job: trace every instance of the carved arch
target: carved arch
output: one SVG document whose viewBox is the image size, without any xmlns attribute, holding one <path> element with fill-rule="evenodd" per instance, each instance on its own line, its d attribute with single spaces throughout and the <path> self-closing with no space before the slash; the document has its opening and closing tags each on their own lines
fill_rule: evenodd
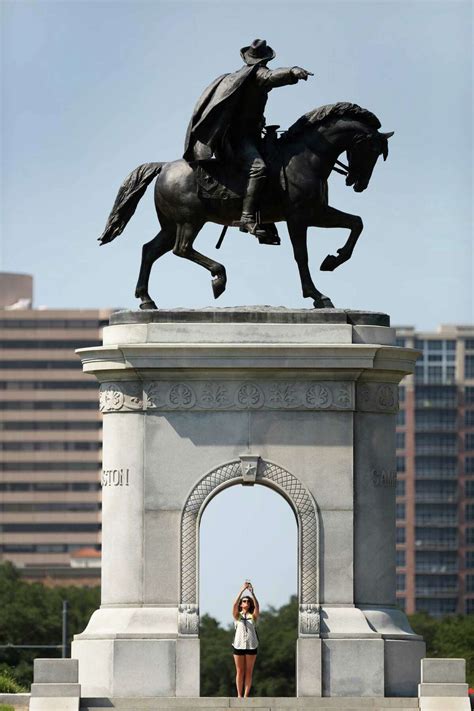
<svg viewBox="0 0 474 711">
<path fill-rule="evenodd" d="M 318 635 L 320 626 L 319 603 L 319 521 L 317 507 L 313 497 L 297 477 L 276 464 L 262 459 L 243 455 L 239 460 L 234 460 L 212 470 L 197 483 L 188 496 L 183 509 L 181 523 L 181 543 L 179 633 L 186 635 L 197 635 L 199 630 L 199 614 L 197 602 L 198 578 L 198 570 L 199 522 L 205 508 L 212 498 L 222 489 L 240 483 L 249 483 L 249 471 L 254 470 L 250 477 L 253 483 L 263 484 L 277 491 L 289 502 L 296 516 L 298 528 L 299 612 L 299 635 Z M 254 461 L 253 467 L 249 463 L 249 458 Z"/>
</svg>

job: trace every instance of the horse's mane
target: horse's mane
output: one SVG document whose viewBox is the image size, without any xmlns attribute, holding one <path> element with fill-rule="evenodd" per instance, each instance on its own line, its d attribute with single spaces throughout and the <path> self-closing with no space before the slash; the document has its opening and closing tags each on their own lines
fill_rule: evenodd
<svg viewBox="0 0 474 711">
<path fill-rule="evenodd" d="M 303 115 L 292 125 L 282 137 L 293 138 L 304 131 L 308 126 L 316 126 L 321 125 L 331 120 L 339 118 L 352 118 L 368 125 L 376 129 L 381 128 L 381 124 L 378 118 L 371 112 L 355 104 L 347 102 L 341 102 L 334 104 L 324 105 L 313 110 Z"/>
</svg>

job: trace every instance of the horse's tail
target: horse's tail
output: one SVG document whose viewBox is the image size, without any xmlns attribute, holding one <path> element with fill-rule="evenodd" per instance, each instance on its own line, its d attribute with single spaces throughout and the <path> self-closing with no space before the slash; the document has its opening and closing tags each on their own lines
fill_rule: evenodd
<svg viewBox="0 0 474 711">
<path fill-rule="evenodd" d="M 139 202 L 151 181 L 158 175 L 165 164 L 156 162 L 143 164 L 137 167 L 124 181 L 120 187 L 111 212 L 108 218 L 106 226 L 103 233 L 99 239 L 101 245 L 109 243 L 122 233 L 126 225 L 133 215 Z"/>
</svg>

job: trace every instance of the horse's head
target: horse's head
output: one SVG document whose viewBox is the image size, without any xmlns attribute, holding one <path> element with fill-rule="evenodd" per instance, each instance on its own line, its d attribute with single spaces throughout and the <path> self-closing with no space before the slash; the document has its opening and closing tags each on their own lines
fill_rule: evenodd
<svg viewBox="0 0 474 711">
<path fill-rule="evenodd" d="M 354 192 L 362 192 L 367 188 L 374 168 L 379 156 L 382 155 L 385 161 L 388 155 L 388 140 L 393 134 L 393 132 L 387 133 L 372 130 L 369 132 L 359 133 L 355 135 L 350 147 L 346 150 L 349 170 L 346 180 L 346 185 L 353 186 Z"/>
</svg>

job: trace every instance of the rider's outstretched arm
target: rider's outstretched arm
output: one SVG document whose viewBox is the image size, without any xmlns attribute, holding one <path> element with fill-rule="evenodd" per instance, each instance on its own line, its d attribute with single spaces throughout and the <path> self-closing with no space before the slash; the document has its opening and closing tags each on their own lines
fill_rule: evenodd
<svg viewBox="0 0 474 711">
<path fill-rule="evenodd" d="M 301 79 L 306 80 L 312 73 L 297 66 L 290 68 L 282 68 L 271 70 L 266 67 L 261 67 L 257 70 L 256 77 L 257 83 L 270 89 L 283 86 L 297 83 Z"/>
</svg>

